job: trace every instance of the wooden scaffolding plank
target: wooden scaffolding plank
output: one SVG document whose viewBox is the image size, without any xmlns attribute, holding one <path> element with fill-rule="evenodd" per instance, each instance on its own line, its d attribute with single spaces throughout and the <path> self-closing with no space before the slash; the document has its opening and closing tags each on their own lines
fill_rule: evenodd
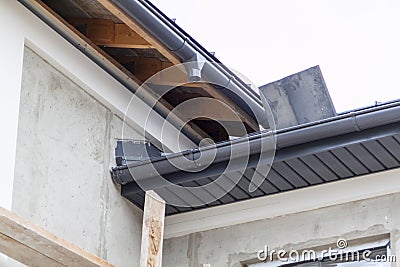
<svg viewBox="0 0 400 267">
<path fill-rule="evenodd" d="M 146 191 L 145 200 L 143 219 L 142 233 L 141 254 L 140 263 L 140 267 L 162 267 L 162 255 L 163 235 L 164 231 L 165 209 L 165 201 L 160 197 L 153 191 Z"/>
<path fill-rule="evenodd" d="M 60 266 L 64 266 L 64 265 L 36 251 L 29 247 L 7 236 L 0 234 L 0 250 L 3 254 L 8 255 L 14 255 L 13 258 L 26 265 L 34 267 L 47 266 L 52 266 L 56 267 Z"/>
<path fill-rule="evenodd" d="M 0 252 L 20 262 L 29 266 L 85 266 L 89 267 L 102 266 L 113 266 L 105 261 L 67 241 L 60 238 L 40 227 L 1 207 L 0 208 Z"/>
</svg>

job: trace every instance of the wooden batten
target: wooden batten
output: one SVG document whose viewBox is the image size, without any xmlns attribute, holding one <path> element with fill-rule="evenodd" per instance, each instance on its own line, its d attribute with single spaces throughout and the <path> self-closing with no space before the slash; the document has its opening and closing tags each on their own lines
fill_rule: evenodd
<svg viewBox="0 0 400 267">
<path fill-rule="evenodd" d="M 125 24 L 121 23 L 115 23 L 111 20 L 105 19 L 71 19 L 70 21 L 72 25 L 79 28 L 84 29 L 86 36 L 95 44 L 99 46 L 111 47 L 120 48 L 153 48 L 153 46 Z"/>
</svg>

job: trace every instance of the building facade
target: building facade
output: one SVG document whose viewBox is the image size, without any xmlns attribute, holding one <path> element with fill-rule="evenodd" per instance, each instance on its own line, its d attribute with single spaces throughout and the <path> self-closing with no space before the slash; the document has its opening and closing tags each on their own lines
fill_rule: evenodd
<svg viewBox="0 0 400 267">
<path fill-rule="evenodd" d="M 157 109 L 152 117 L 143 123 L 149 105 L 144 99 L 134 113 L 126 113 L 133 94 L 131 87 L 139 87 L 143 81 L 164 68 L 147 69 L 159 61 L 161 67 L 184 61 L 179 56 L 167 50 L 162 38 L 146 32 L 146 25 L 134 24 L 128 9 L 121 1 L 97 1 L 118 19 L 116 27 L 128 26 L 145 39 L 146 43 L 118 43 L 114 37 L 112 45 L 101 43 L 87 31 L 83 35 L 78 26 L 67 14 L 58 10 L 57 1 L 18 1 L 0 0 L 1 35 L 6 39 L 1 45 L 0 80 L 3 95 L 0 99 L 3 123 L 1 143 L 3 168 L 0 205 L 5 208 L 115 266 L 139 266 L 141 255 L 143 216 L 143 192 L 133 193 L 129 191 L 132 185 L 116 183 L 111 170 L 116 166 L 115 149 L 119 140 L 148 141 L 158 148 L 163 144 L 172 155 L 187 149 L 197 149 L 185 141 L 178 145 L 173 137 L 175 132 L 165 132 L 163 139 L 158 128 L 165 122 L 174 124 Z M 397 211 L 400 204 L 400 106 L 397 101 L 374 108 L 336 116 L 313 124 L 277 131 L 278 145 L 276 162 L 287 167 L 280 169 L 275 165 L 271 166 L 283 182 L 265 177 L 271 188 L 241 197 L 234 192 L 217 204 L 193 210 L 168 206 L 165 220 L 162 266 L 202 266 L 221 267 L 297 265 L 287 260 L 290 251 L 312 250 L 318 253 L 329 248 L 338 249 L 338 240 L 346 241 L 348 250 L 357 251 L 381 249 L 376 255 L 385 255 L 387 260 L 368 262 L 372 266 L 397 266 L 400 261 L 400 215 Z M 245 125 L 246 134 L 258 134 L 257 112 L 248 111 L 242 101 L 262 108 L 262 103 L 244 89 L 237 92 L 239 97 L 233 97 L 227 92 L 193 84 L 163 98 L 167 108 L 176 104 L 171 99 L 186 101 L 190 95 L 214 97 L 233 107 L 239 115 L 239 120 L 224 117 L 232 128 L 239 122 Z M 198 121 L 186 129 L 185 136 L 213 137 L 215 142 L 231 142 L 228 135 L 216 126 L 210 127 L 210 123 Z M 96 6 L 85 5 L 94 1 L 82 1 L 77 6 L 91 14 L 93 21 L 83 23 L 90 28 L 106 21 L 104 10 L 100 18 L 95 18 Z M 312 262 L 299 258 L 307 266 L 341 266 L 324 264 L 323 257 Z M 19 266 L 20 264 L 5 256 L 1 258 L 0 266 Z M 332 131 L 329 125 L 343 119 L 340 123 L 353 126 Z M 132 55 L 117 54 L 128 45 L 131 53 L 143 53 L 125 62 Z M 162 55 L 143 57 L 150 46 Z M 261 261 L 261 251 L 276 251 Z M 205 52 L 196 44 L 191 44 L 200 54 Z M 224 76 L 226 70 L 219 70 L 218 78 Z M 300 131 L 307 131 L 303 140 L 299 136 Z M 311 163 L 311 159 L 318 160 L 318 168 Z M 286 251 L 286 256 L 280 257 L 277 251 Z M 132 1 L 154 10 L 141 1 Z M 173 172 L 177 180 L 183 173 Z M 354 266 L 368 266 L 361 261 Z M 352 156 L 347 160 L 341 152 Z M 304 182 L 296 185 L 295 178 Z M 133 61 L 136 69 L 129 69 Z M 243 190 L 240 184 L 234 190 Z M 31 265 L 26 257 L 24 264 Z M 220 115 L 217 109 L 212 115 Z M 321 181 L 312 181 L 316 176 Z M 187 123 L 182 119 L 181 127 Z"/>
</svg>

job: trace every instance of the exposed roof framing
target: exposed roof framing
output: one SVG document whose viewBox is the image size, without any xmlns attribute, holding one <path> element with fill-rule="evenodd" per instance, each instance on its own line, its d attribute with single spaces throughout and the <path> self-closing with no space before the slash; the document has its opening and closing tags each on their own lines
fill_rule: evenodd
<svg viewBox="0 0 400 267">
<path fill-rule="evenodd" d="M 40 0 L 19 0 L 27 6 L 40 5 L 76 34 L 95 50 L 101 57 L 105 58 L 126 74 L 129 78 L 139 85 L 153 75 L 164 69 L 190 59 L 180 57 L 178 51 L 171 50 L 165 43 L 165 39 L 160 38 L 159 34 L 154 34 L 147 28 L 147 24 L 136 20 L 132 14 L 123 10 L 117 1 L 105 0 L 69 0 L 65 1 L 47 0 L 41 0 L 47 5 L 46 8 Z M 188 83 L 184 86 L 196 88 L 201 95 L 218 99 L 227 105 L 238 115 L 236 122 L 244 123 L 247 132 L 259 131 L 259 124 L 255 118 L 254 109 L 249 108 L 248 103 L 254 106 L 257 114 L 263 113 L 263 109 L 259 98 L 255 93 L 248 89 L 247 85 L 226 68 L 222 66 L 220 70 L 210 72 L 218 78 L 221 84 L 231 84 L 239 94 L 233 93 L 220 86 L 216 86 L 206 82 Z M 142 15 L 144 10 L 149 12 L 146 16 L 155 18 L 154 22 L 162 27 L 171 28 L 176 32 L 190 36 L 175 24 L 169 25 L 170 19 L 164 20 L 166 16 L 148 2 L 135 0 L 135 4 L 139 5 L 143 10 L 137 13 Z M 206 128 L 202 129 L 201 123 L 194 123 L 196 118 L 184 126 L 198 133 L 193 136 L 210 137 L 210 130 Z M 190 37 L 185 37 L 194 45 L 192 50 L 206 55 L 207 61 L 219 63 L 219 61 Z M 182 84 L 167 80 L 157 80 L 157 85 L 180 86 Z M 114 49 L 122 49 L 132 53 L 128 55 L 113 55 Z M 169 110 L 174 108 L 170 103 L 166 103 L 165 99 L 161 99 L 161 104 Z M 157 53 L 150 52 L 148 57 L 145 53 L 135 53 L 140 50 L 154 51 Z M 221 125 L 215 125 L 220 132 L 225 131 Z M 186 81 L 187 73 L 182 73 L 182 80 Z M 84 47 L 82 51 L 87 54 Z M 60 33 L 65 34 L 64 29 Z M 246 101 L 247 97 L 252 101 Z M 193 141 L 197 142 L 195 137 Z"/>
<path fill-rule="evenodd" d="M 149 43 L 154 45 L 155 48 L 168 59 L 171 63 L 176 64 L 182 63 L 180 59 L 171 51 L 154 36 L 149 33 L 131 17 L 125 13 L 122 9 L 115 5 L 112 1 L 108 0 L 99 0 L 100 3 L 109 11 L 124 22 L 125 24 L 138 34 Z M 211 96 L 223 101 L 233 109 L 234 109 L 244 122 L 248 123 L 251 128 L 256 131 L 259 129 L 258 123 L 251 116 L 225 95 L 218 90 L 210 84 L 202 84 L 202 88 Z"/>
<path fill-rule="evenodd" d="M 140 85 L 141 81 L 129 71 L 120 63 L 102 49 L 93 43 L 89 38 L 84 35 L 58 14 L 41 1 L 37 0 L 19 0 L 23 4 L 60 34 L 73 45 L 80 50 L 111 75 L 114 77 L 130 91 L 135 92 Z M 185 135 L 194 141 L 197 142 L 208 135 L 202 131 L 199 127 L 192 123 L 187 123 L 182 129 Z M 158 112 L 163 116 L 167 116 L 169 112 L 173 107 L 165 100 L 161 99 L 154 108 Z M 152 90 L 141 91 L 151 96 L 149 97 L 158 97 Z M 162 147 L 156 141 L 151 139 L 161 150 Z M 180 115 L 176 111 L 174 115 L 170 116 L 173 119 L 175 115 Z M 178 123 L 180 119 L 177 119 Z"/>
<path fill-rule="evenodd" d="M 119 19 L 149 43 L 150 43 L 173 64 L 180 64 L 181 62 L 179 58 L 168 50 L 158 39 L 150 34 L 141 26 L 128 15 L 119 8 L 109 0 L 98 0 L 98 2 L 104 6 L 109 12 Z"/>
<path fill-rule="evenodd" d="M 62 1 L 58 0 L 47 0 L 46 3 L 52 9 L 58 13 L 62 12 L 65 17 L 72 18 L 99 18 L 112 20 L 116 23 L 122 23 L 119 19 L 102 7 L 102 5 L 96 0 L 66 0 Z"/>
</svg>

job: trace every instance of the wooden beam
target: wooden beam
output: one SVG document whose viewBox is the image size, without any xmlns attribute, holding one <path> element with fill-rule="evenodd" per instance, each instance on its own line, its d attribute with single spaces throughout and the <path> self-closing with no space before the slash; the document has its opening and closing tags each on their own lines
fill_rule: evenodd
<svg viewBox="0 0 400 267">
<path fill-rule="evenodd" d="M 114 40 L 114 47 L 127 48 L 153 48 L 153 46 L 144 39 L 125 24 L 115 24 L 114 27 L 115 31 Z"/>
<path fill-rule="evenodd" d="M 85 35 L 95 44 L 100 46 L 120 48 L 153 48 L 153 46 L 134 31 L 125 24 L 121 23 L 115 23 L 111 20 L 105 19 L 70 19 L 71 24 L 78 28 L 84 29 L 86 33 Z"/>
<path fill-rule="evenodd" d="M 124 56 L 115 56 L 114 58 L 128 69 L 136 78 L 142 82 L 144 82 L 148 79 L 154 75 L 167 68 L 173 66 L 173 64 L 154 57 L 150 57 Z M 151 81 L 152 84 L 168 86 L 181 86 L 199 88 L 203 88 L 205 83 L 197 82 L 193 82 L 187 83 L 187 76 L 185 72 L 173 70 L 172 72 L 166 71 L 159 75 L 154 76 Z"/>
<path fill-rule="evenodd" d="M 101 4 L 109 11 L 128 26 L 130 28 L 148 42 L 171 62 L 174 64 L 181 64 L 180 59 L 172 53 L 159 41 L 153 36 L 149 33 L 132 18 L 123 11 L 113 3 L 109 0 L 97 0 Z"/>
<path fill-rule="evenodd" d="M 145 198 L 144 212 L 143 216 L 142 237 L 141 250 L 140 267 L 162 267 L 162 255 L 163 235 L 164 231 L 165 209 L 165 201 L 160 197 L 153 191 L 146 191 Z"/>
<path fill-rule="evenodd" d="M 180 114 L 186 119 L 190 119 L 202 117 L 208 119 L 219 121 L 232 121 L 241 122 L 240 117 L 236 114 L 234 112 L 230 107 L 223 104 L 217 102 L 218 100 L 207 98 L 198 98 L 190 102 L 190 105 L 182 105 L 179 109 Z"/>
<path fill-rule="evenodd" d="M 5 235 L 0 234 L 0 250 L 3 254 L 8 255 L 13 255 L 12 258 L 24 264 L 29 264 L 29 266 L 54 266 L 58 267 L 65 266 L 60 263 L 42 254 L 37 252 L 31 248 Z"/>
<path fill-rule="evenodd" d="M 105 8 L 117 17 L 127 25 L 149 43 L 163 55 L 173 64 L 180 64 L 181 62 L 178 57 L 165 47 L 157 38 L 153 36 L 149 33 L 132 18 L 123 11 L 109 0 L 98 0 Z M 211 85 L 206 85 L 204 88 L 207 92 L 209 94 L 213 97 L 221 100 L 231 107 L 236 111 L 243 121 L 247 123 L 254 131 L 258 131 L 259 127 L 258 123 L 248 114 L 235 103 L 234 102 Z"/>
<path fill-rule="evenodd" d="M 236 112 L 243 122 L 246 122 L 254 131 L 258 131 L 260 130 L 259 125 L 256 120 L 255 120 L 246 112 L 230 99 L 219 91 L 219 90 L 209 84 L 204 84 L 204 85 L 203 89 L 213 97 L 222 101 L 229 106 Z"/>
<path fill-rule="evenodd" d="M 20 262 L 29 266 L 86 266 L 90 267 L 101 266 L 114 266 L 90 253 L 78 247 L 71 243 L 60 238 L 40 227 L 31 223 L 15 214 L 0 207 L 0 252 Z"/>
</svg>

